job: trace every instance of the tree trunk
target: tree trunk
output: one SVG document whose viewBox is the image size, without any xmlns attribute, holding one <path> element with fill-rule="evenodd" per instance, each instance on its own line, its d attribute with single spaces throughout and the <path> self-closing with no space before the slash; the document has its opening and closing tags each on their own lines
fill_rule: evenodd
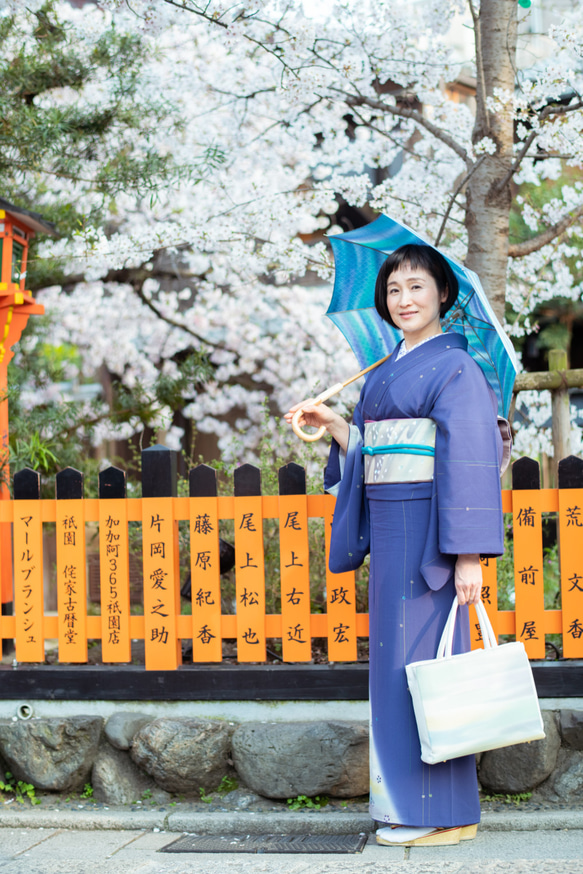
<svg viewBox="0 0 583 874">
<path fill-rule="evenodd" d="M 475 23 L 475 32 L 477 67 L 477 107 L 473 138 L 474 145 L 487 136 L 496 144 L 494 155 L 487 154 L 468 182 L 466 196 L 466 226 L 468 234 L 468 253 L 466 264 L 479 275 L 487 295 L 499 320 L 503 320 L 508 256 L 509 216 L 511 201 L 510 181 L 500 188 L 500 184 L 511 167 L 513 154 L 513 121 L 511 104 L 496 113 L 487 110 L 486 99 L 494 96 L 495 89 L 501 89 L 510 94 L 514 93 L 517 28 L 517 0 L 481 0 L 480 10 Z"/>
</svg>

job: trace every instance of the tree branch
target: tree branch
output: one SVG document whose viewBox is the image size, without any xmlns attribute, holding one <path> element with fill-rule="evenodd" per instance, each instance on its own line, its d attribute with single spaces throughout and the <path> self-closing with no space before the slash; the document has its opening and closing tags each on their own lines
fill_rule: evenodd
<svg viewBox="0 0 583 874">
<path fill-rule="evenodd" d="M 533 142 L 541 131 L 537 129 L 531 131 L 524 144 L 505 176 L 495 185 L 494 190 L 495 193 L 502 191 L 511 179 L 518 169 Z M 563 114 L 583 107 L 583 101 L 580 101 L 572 106 L 545 106 L 538 116 L 541 123 L 551 115 Z"/>
<path fill-rule="evenodd" d="M 509 257 L 516 258 L 524 257 L 534 252 L 539 250 L 544 246 L 550 243 L 567 229 L 575 223 L 583 216 L 583 205 L 581 205 L 567 214 L 554 225 L 536 236 L 519 244 L 510 245 L 508 252 Z"/>
<path fill-rule="evenodd" d="M 218 18 L 208 14 L 206 10 L 201 10 L 191 6 L 187 5 L 183 2 L 177 2 L 177 0 L 164 0 L 167 4 L 201 17 L 208 22 L 219 26 L 227 30 L 229 25 Z M 277 47 L 275 49 L 246 33 L 243 34 L 245 39 L 262 49 L 269 54 L 273 55 L 282 65 L 286 69 L 292 74 L 297 77 L 297 72 L 285 61 Z M 279 31 L 285 32 L 283 28 L 278 24 L 273 24 L 260 20 L 261 22 L 273 27 Z M 254 16 L 240 16 L 236 20 L 242 18 L 245 20 Z"/>
<path fill-rule="evenodd" d="M 410 119 L 425 129 L 455 152 L 464 162 L 469 170 L 474 165 L 467 151 L 445 131 L 421 115 L 418 111 L 390 105 L 383 102 L 370 99 L 363 95 L 352 97 L 337 89 L 330 90 L 336 90 L 344 96 L 346 105 L 350 107 L 363 106 L 399 117 Z"/>
<path fill-rule="evenodd" d="M 481 120 L 486 131 L 489 129 L 489 124 L 487 108 L 487 97 L 485 87 L 485 78 L 483 65 L 481 27 L 480 18 L 474 7 L 472 0 L 468 0 L 468 2 L 474 26 L 476 58 L 477 86 L 477 93 L 479 93 L 478 112 L 481 116 Z"/>
<path fill-rule="evenodd" d="M 182 330 L 194 338 L 200 343 L 221 351 L 230 351 L 223 344 L 215 343 L 204 338 L 199 335 L 187 326 L 163 314 L 149 298 L 145 295 L 141 286 L 133 284 L 134 291 L 140 300 L 159 318 L 167 324 Z"/>
<path fill-rule="evenodd" d="M 459 193 L 463 187 L 485 159 L 486 155 L 482 155 L 467 174 L 465 175 L 457 186 L 449 202 L 433 246 L 437 247 L 440 241 L 450 214 L 452 208 Z"/>
</svg>

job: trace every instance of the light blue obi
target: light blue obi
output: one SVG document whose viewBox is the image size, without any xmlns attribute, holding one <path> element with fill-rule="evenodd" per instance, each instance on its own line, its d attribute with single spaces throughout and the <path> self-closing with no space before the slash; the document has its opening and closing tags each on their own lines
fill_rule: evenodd
<svg viewBox="0 0 583 874">
<path fill-rule="evenodd" d="M 433 480 L 434 470 L 435 440 L 436 424 L 431 418 L 407 418 L 366 422 L 362 452 L 364 456 L 365 480 L 366 485 L 390 483 L 419 482 L 429 482 Z"/>
</svg>

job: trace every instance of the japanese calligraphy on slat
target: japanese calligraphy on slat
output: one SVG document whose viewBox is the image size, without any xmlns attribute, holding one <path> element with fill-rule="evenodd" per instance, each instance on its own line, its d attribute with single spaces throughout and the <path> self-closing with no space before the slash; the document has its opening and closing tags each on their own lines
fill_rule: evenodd
<svg viewBox="0 0 583 874">
<path fill-rule="evenodd" d="M 127 505 L 126 500 L 100 499 L 99 504 L 100 587 L 101 595 L 102 656 L 103 662 L 131 662 L 130 615 L 130 592 Z"/>
<path fill-rule="evenodd" d="M 86 620 L 87 614 L 84 503 L 82 499 L 77 500 L 57 500 L 56 505 L 57 579 L 59 662 L 87 662 L 87 643 Z"/>
<path fill-rule="evenodd" d="M 264 551 L 263 536 L 262 501 L 261 496 L 240 496 L 234 498 L 235 512 L 234 518 L 235 530 L 237 624 L 237 646 L 238 662 L 264 661 L 266 657 Z"/>
<path fill-rule="evenodd" d="M 303 495 L 279 495 L 280 561 L 281 587 L 282 641 L 283 657 L 285 661 L 298 662 L 311 660 L 310 593 L 308 522 L 307 517 L 307 497 Z"/>
<path fill-rule="evenodd" d="M 142 518 L 144 609 L 146 670 L 174 670 L 181 662 L 181 647 L 176 635 L 176 617 L 179 602 L 178 598 L 175 556 L 177 550 L 175 525 L 172 498 L 163 497 L 159 498 L 142 498 Z"/>
<path fill-rule="evenodd" d="M 559 523 L 562 615 L 563 655 L 567 658 L 583 658 L 583 489 L 560 489 L 559 494 Z"/>
<path fill-rule="evenodd" d="M 15 502 L 15 508 L 13 534 L 14 550 L 14 590 L 16 625 L 15 648 L 18 662 L 44 662 L 44 637 L 43 554 L 41 509 L 39 500 Z"/>
<path fill-rule="evenodd" d="M 191 596 L 192 610 L 193 662 L 220 662 L 222 658 L 220 568 L 218 502 L 216 497 L 193 497 L 189 499 L 190 511 Z"/>
<path fill-rule="evenodd" d="M 497 621 L 497 614 L 498 610 L 497 597 L 497 565 L 496 558 L 481 558 L 480 563 L 482 574 L 482 582 L 481 599 L 490 619 L 495 635 L 498 636 Z M 475 609 L 472 605 L 470 609 L 470 628 L 472 649 L 483 648 L 482 634 Z"/>
<path fill-rule="evenodd" d="M 336 574 L 331 573 L 326 562 L 327 609 L 328 621 L 328 661 L 353 661 L 357 660 L 356 605 L 355 572 Z M 327 502 L 325 519 L 326 545 L 326 555 L 329 555 L 330 536 L 333 513 L 334 499 Z"/>
<path fill-rule="evenodd" d="M 515 584 L 516 638 L 524 643 L 529 658 L 545 658 L 543 562 L 540 492 L 536 490 L 514 490 L 513 495 L 514 578 Z"/>
</svg>

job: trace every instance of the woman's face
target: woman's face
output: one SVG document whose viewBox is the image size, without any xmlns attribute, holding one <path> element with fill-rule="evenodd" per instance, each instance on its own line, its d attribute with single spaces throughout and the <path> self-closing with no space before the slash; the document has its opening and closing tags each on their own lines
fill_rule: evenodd
<svg viewBox="0 0 583 874">
<path fill-rule="evenodd" d="M 406 347 L 410 348 L 421 341 L 441 332 L 440 319 L 440 307 L 447 297 L 447 290 L 440 294 L 434 279 L 427 271 L 421 268 L 412 268 L 404 263 L 399 270 L 392 273 L 387 280 L 387 307 L 395 325 L 403 331 Z"/>
</svg>

